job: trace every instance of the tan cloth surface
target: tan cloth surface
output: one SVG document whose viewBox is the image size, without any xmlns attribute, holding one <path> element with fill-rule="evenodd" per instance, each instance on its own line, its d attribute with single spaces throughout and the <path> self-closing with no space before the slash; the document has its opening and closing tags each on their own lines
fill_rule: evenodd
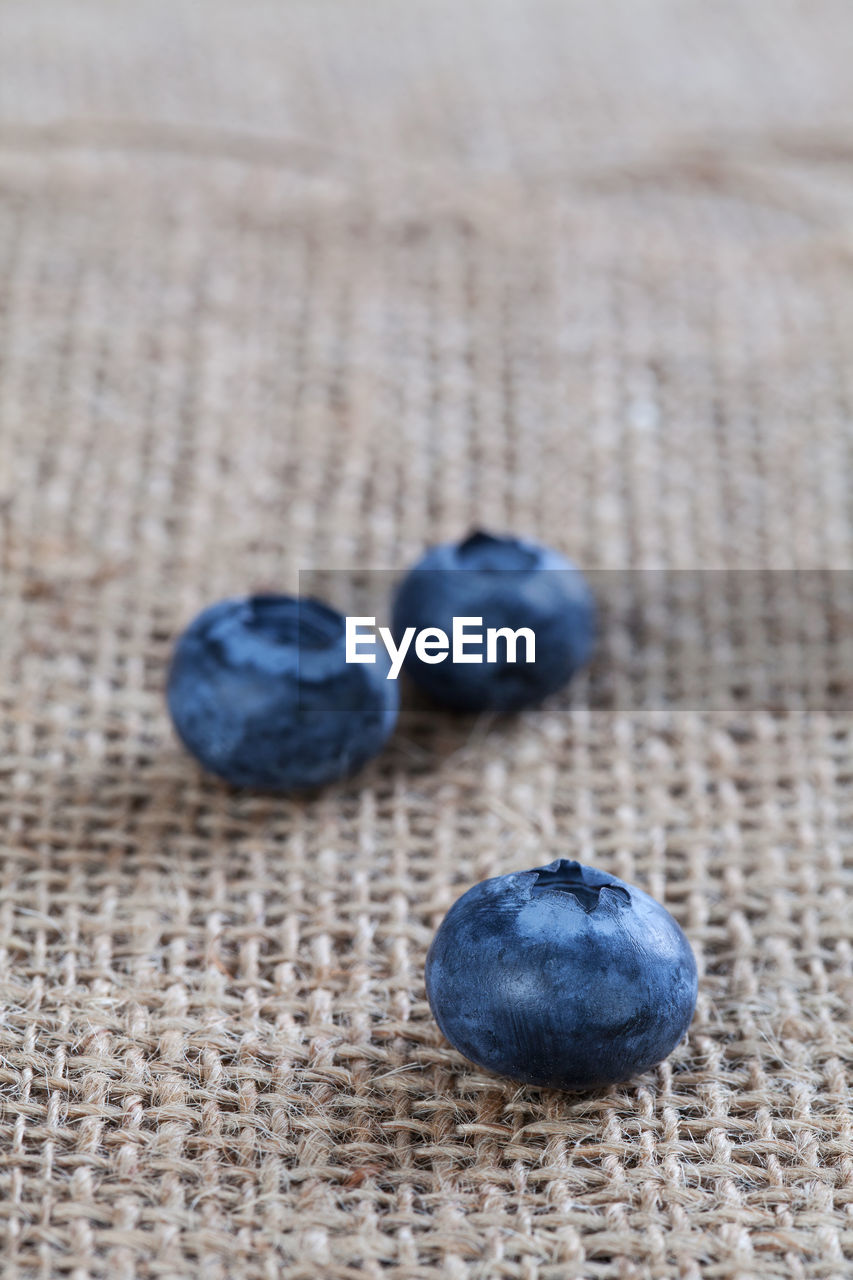
<svg viewBox="0 0 853 1280">
<path fill-rule="evenodd" d="M 479 524 L 542 536 L 587 566 L 852 566 L 850 401 L 853 396 L 853 14 L 849 3 L 464 0 L 261 3 L 6 0 L 0 9 L 0 442 L 2 511 L 0 977 L 0 1212 L 5 1276 L 30 1277 L 557 1280 L 567 1277 L 844 1277 L 853 1247 L 850 875 L 853 727 L 844 715 L 686 712 L 627 716 L 589 709 L 579 689 L 508 725 L 461 725 L 422 707 L 410 712 L 389 751 L 360 777 L 309 802 L 238 795 L 202 776 L 173 740 L 161 692 L 175 631 L 206 601 L 264 585 L 294 589 L 300 568 L 405 565 L 427 543 Z M 669 1062 L 633 1083 L 582 1099 L 516 1086 L 473 1069 L 442 1040 L 423 998 L 424 950 L 446 907 L 472 881 L 559 855 L 593 861 L 663 898 L 690 934 L 703 972 L 694 1028 Z"/>
</svg>

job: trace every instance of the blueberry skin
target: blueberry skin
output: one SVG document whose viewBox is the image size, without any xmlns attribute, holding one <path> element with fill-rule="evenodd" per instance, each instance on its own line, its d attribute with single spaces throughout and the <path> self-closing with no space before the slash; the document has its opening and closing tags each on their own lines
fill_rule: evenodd
<svg viewBox="0 0 853 1280">
<path fill-rule="evenodd" d="M 414 682 L 437 700 L 457 710 L 509 712 L 537 704 L 564 685 L 590 657 L 595 639 L 595 606 L 592 594 L 581 572 L 558 552 L 524 539 L 474 532 L 461 543 L 443 544 L 430 549 L 406 576 L 396 594 L 391 625 L 397 644 L 407 627 L 441 629 L 451 637 L 454 616 L 483 617 L 483 628 L 530 627 L 536 636 L 535 663 L 524 662 L 524 641 L 519 641 L 515 664 L 507 663 L 503 641 L 498 646 L 498 663 L 454 664 L 449 653 L 443 662 L 430 665 L 420 660 L 411 644 L 403 666 Z"/>
<path fill-rule="evenodd" d="M 560 858 L 547 866 L 486 880 L 466 892 L 449 911 L 431 944 L 426 963 L 426 988 L 430 1006 L 444 1035 L 458 1051 L 483 1068 L 525 1083 L 568 1090 L 587 1089 L 624 1080 L 664 1060 L 685 1033 L 693 1015 L 697 993 L 697 967 L 686 936 L 665 908 L 645 893 L 604 872 Z"/>
<path fill-rule="evenodd" d="M 383 647 L 376 646 L 376 664 L 345 664 L 345 618 L 321 602 L 280 595 L 258 595 L 218 602 L 199 614 L 177 641 L 168 677 L 167 702 L 178 737 L 204 768 L 234 785 L 283 793 L 314 788 L 351 774 L 379 751 L 394 728 L 398 707 L 397 683 L 386 678 L 390 665 Z"/>
</svg>

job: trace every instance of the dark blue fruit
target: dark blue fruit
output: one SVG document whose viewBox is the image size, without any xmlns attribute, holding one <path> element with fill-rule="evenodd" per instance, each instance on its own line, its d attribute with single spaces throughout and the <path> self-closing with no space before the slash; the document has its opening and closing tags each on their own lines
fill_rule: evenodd
<svg viewBox="0 0 853 1280">
<path fill-rule="evenodd" d="M 462 710 L 477 711 L 486 709 L 507 712 L 536 704 L 566 683 L 591 655 L 595 632 L 595 603 L 582 573 L 559 553 L 530 541 L 475 532 L 463 541 L 431 548 L 403 580 L 395 598 L 392 629 L 398 645 L 407 628 L 437 628 L 451 637 L 454 617 L 482 617 L 483 629 L 528 628 L 535 634 L 535 661 L 528 664 L 525 642 L 518 641 L 515 663 L 508 662 L 509 650 L 502 638 L 496 644 L 497 661 L 474 663 L 453 662 L 451 653 L 441 662 L 424 662 L 411 643 L 403 666 L 415 683 L 444 704 Z M 479 651 L 487 657 L 484 644 Z"/>
<path fill-rule="evenodd" d="M 168 678 L 167 699 L 174 725 L 185 746 L 208 770 L 235 785 L 275 791 L 292 791 L 319 786 L 352 773 L 380 750 L 395 725 L 398 703 L 397 683 L 386 678 L 390 663 L 379 645 L 375 665 L 345 663 L 345 621 L 338 612 L 317 601 L 278 595 L 259 595 L 219 602 L 199 614 L 177 642 Z"/>
<path fill-rule="evenodd" d="M 542 868 L 503 875 L 475 885 L 454 904 L 440 926 L 426 958 L 426 989 L 432 1011 L 444 1035 L 459 1051 L 481 1067 L 526 1083 L 563 1089 L 583 1089 L 621 1081 L 656 1064 L 669 1054 L 689 1027 L 697 996 L 697 971 L 690 945 L 674 918 L 650 896 L 604 872 L 562 858 Z"/>
</svg>

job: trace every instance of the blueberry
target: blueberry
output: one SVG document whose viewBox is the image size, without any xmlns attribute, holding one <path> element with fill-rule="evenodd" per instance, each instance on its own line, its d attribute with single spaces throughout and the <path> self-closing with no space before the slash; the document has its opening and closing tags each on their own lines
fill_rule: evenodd
<svg viewBox="0 0 853 1280">
<path fill-rule="evenodd" d="M 168 679 L 167 698 L 174 725 L 185 746 L 206 769 L 235 785 L 274 791 L 290 791 L 316 787 L 352 773 L 380 750 L 395 725 L 398 701 L 397 683 L 386 678 L 390 663 L 379 645 L 375 665 L 345 663 L 345 620 L 338 612 L 315 600 L 276 595 L 258 595 L 218 602 L 198 615 L 177 642 Z"/>
<path fill-rule="evenodd" d="M 426 962 L 426 988 L 430 1006 L 445 1037 L 464 1055 L 482 1067 L 525 1083 L 564 1089 L 583 1089 L 621 1081 L 654 1065 L 667 1056 L 687 1030 L 697 999 L 697 971 L 690 945 L 674 918 L 655 899 L 610 875 L 570 860 L 559 859 L 544 867 L 485 880 L 466 892 L 448 912 L 431 945 Z"/>
<path fill-rule="evenodd" d="M 482 617 L 484 630 L 529 628 L 535 635 L 535 660 L 528 663 L 525 638 L 518 639 L 515 662 L 508 661 L 509 649 L 502 637 L 496 643 L 496 660 L 470 663 L 453 662 L 450 652 L 441 663 L 423 661 L 411 643 L 404 665 L 414 682 L 439 701 L 456 709 L 474 711 L 491 709 L 504 713 L 535 704 L 564 685 L 591 655 L 595 631 L 595 609 L 592 595 L 582 573 L 558 552 L 529 541 L 476 531 L 460 543 L 444 544 L 430 549 L 401 582 L 394 603 L 392 627 L 398 645 L 407 628 L 437 628 L 451 637 L 454 617 Z M 471 644 L 466 652 L 476 655 L 477 647 Z M 479 651 L 484 659 L 489 656 L 481 644 Z"/>
</svg>

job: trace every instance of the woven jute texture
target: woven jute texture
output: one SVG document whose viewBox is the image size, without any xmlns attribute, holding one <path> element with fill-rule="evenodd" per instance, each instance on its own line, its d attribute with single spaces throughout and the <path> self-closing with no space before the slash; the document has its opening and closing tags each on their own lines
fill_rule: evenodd
<svg viewBox="0 0 853 1280">
<path fill-rule="evenodd" d="M 853 722 L 832 704 L 773 710 L 742 691 L 739 706 L 617 711 L 589 697 L 590 682 L 509 723 L 458 720 L 412 700 L 391 746 L 359 777 L 305 800 L 239 794 L 202 775 L 172 736 L 161 694 L 171 641 L 196 610 L 212 599 L 257 588 L 295 589 L 300 569 L 405 566 L 429 543 L 481 526 L 541 537 L 589 568 L 853 568 L 851 501 L 853 342 L 853 9 L 845 2 L 442 0 L 203 0 L 6 0 L 0 7 L 0 734 L 0 1216 L 6 1277 L 400 1280 L 524 1280 L 850 1276 L 853 1230 L 851 862 Z M 594 863 L 659 896 L 687 930 L 701 966 L 700 998 L 692 1031 L 664 1065 L 625 1085 L 582 1098 L 517 1086 L 472 1068 L 441 1038 L 424 998 L 423 956 L 444 910 L 473 881 L 564 855 Z M 629 630 L 607 649 L 605 683 L 636 658 Z M 697 650 L 720 639 L 696 616 Z"/>
</svg>

